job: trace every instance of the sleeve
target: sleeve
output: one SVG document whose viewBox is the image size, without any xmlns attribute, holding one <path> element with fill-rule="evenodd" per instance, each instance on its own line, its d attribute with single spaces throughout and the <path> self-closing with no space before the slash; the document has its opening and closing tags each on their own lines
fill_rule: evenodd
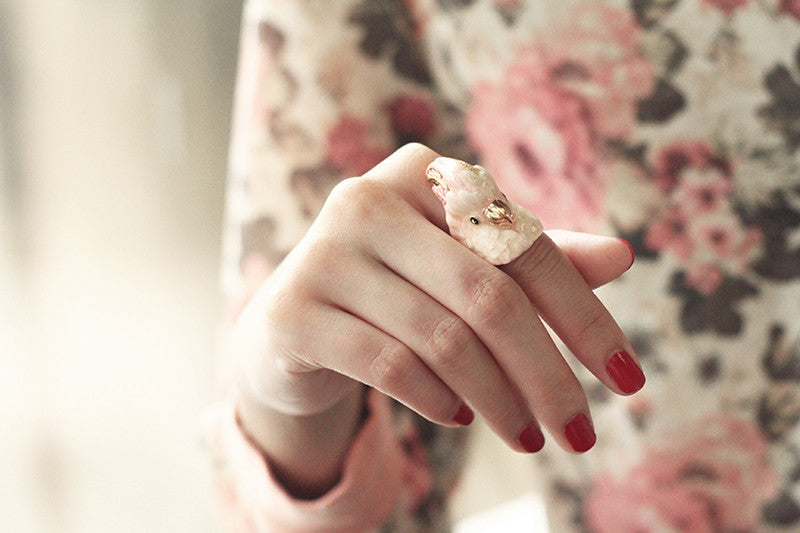
<svg viewBox="0 0 800 533">
<path fill-rule="evenodd" d="M 419 476 L 417 466 L 402 448 L 393 427 L 388 397 L 371 390 L 367 398 L 369 415 L 355 439 L 346 459 L 342 479 L 333 489 L 317 500 L 296 500 L 285 492 L 270 472 L 269 466 L 256 446 L 249 441 L 237 423 L 232 403 L 221 404 L 209 413 L 207 442 L 213 453 L 218 488 L 226 521 L 226 531 L 239 533 L 362 532 L 375 530 L 395 514 L 402 511 L 408 505 L 410 492 Z"/>
<path fill-rule="evenodd" d="M 362 174 L 405 142 L 418 141 L 435 146 L 440 113 L 404 1 L 341 0 L 249 0 L 244 8 L 229 163 L 222 259 L 222 281 L 226 310 L 222 337 L 251 297 L 291 248 L 300 240 L 335 184 L 343 178 Z M 238 427 L 232 401 L 214 410 L 206 437 L 215 458 L 215 473 L 229 519 L 229 530 L 238 532 L 327 531 L 364 531 L 373 527 L 394 528 L 386 524 L 408 523 L 408 516 L 419 515 L 424 501 L 449 489 L 449 480 L 434 492 L 432 471 L 437 470 L 420 450 L 418 432 L 409 431 L 408 412 L 398 419 L 386 397 L 372 390 L 369 399 L 370 414 L 349 452 L 343 479 L 338 486 L 318 501 L 297 501 L 288 496 L 271 476 L 268 464 Z M 230 371 L 224 361 L 219 369 L 225 383 Z"/>
</svg>

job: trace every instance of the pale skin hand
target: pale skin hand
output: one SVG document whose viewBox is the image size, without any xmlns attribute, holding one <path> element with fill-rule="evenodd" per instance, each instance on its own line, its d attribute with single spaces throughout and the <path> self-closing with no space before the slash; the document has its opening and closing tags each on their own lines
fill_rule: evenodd
<svg viewBox="0 0 800 533">
<path fill-rule="evenodd" d="M 614 392 L 625 393 L 606 371 L 608 359 L 623 350 L 636 359 L 630 343 L 591 289 L 613 280 L 630 267 L 632 259 L 628 246 L 617 239 L 554 231 L 537 239 L 528 251 L 504 267 L 492 266 L 447 235 L 443 208 L 425 180 L 425 168 L 438 154 L 420 145 L 407 145 L 361 178 L 348 179 L 334 190 L 311 229 L 254 298 L 239 320 L 232 345 L 241 368 L 238 411 L 243 428 L 261 448 L 288 490 L 301 498 L 321 495 L 337 481 L 345 454 L 362 417 L 364 384 L 393 397 L 434 422 L 454 427 L 469 421 L 467 405 L 483 417 L 496 434 L 517 451 L 536 451 L 530 440 L 542 426 L 563 449 L 574 451 L 564 429 L 576 415 L 590 416 L 587 402 L 580 384 L 539 319 L 544 318 L 585 367 Z"/>
</svg>

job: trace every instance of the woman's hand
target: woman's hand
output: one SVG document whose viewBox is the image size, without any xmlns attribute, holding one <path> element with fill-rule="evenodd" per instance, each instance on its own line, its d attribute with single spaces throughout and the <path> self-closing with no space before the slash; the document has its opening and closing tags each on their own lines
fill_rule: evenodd
<svg viewBox="0 0 800 533">
<path fill-rule="evenodd" d="M 633 259 L 628 245 L 616 239 L 564 232 L 544 234 L 516 260 L 498 269 L 449 237 L 441 204 L 428 186 L 424 169 L 438 154 L 420 145 L 406 145 L 364 176 L 345 180 L 333 191 L 314 224 L 244 311 L 234 335 L 234 349 L 241 364 L 243 395 L 282 415 L 311 419 L 360 397 L 363 383 L 384 392 L 434 422 L 453 426 L 470 423 L 474 409 L 509 446 L 520 451 L 537 451 L 543 444 L 542 426 L 563 449 L 580 452 L 591 448 L 595 439 L 586 398 L 580 384 L 543 325 L 540 315 L 577 357 L 601 381 L 616 393 L 627 394 L 639 389 L 644 381 L 629 342 L 591 289 L 612 280 L 629 268 Z"/>
</svg>

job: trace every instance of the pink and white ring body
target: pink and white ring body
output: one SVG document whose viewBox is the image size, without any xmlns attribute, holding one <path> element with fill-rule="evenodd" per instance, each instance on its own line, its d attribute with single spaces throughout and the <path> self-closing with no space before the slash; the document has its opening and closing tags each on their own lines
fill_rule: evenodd
<svg viewBox="0 0 800 533">
<path fill-rule="evenodd" d="M 426 175 L 435 193 L 445 208 L 447 223 L 452 236 L 475 253 L 496 266 L 509 263 L 521 255 L 543 232 L 542 222 L 523 207 L 511 201 L 500 191 L 490 173 L 483 167 L 452 158 L 438 157 L 427 168 Z"/>
</svg>

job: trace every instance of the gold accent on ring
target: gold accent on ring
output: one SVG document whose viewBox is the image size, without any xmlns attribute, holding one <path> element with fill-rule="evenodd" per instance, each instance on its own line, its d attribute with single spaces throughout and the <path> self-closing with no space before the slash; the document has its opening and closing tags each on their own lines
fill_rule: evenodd
<svg viewBox="0 0 800 533">
<path fill-rule="evenodd" d="M 488 218 L 491 223 L 497 225 L 510 225 L 514 223 L 512 211 L 509 206 L 501 200 L 496 199 L 483 210 L 484 215 Z"/>
<path fill-rule="evenodd" d="M 440 188 L 443 193 L 449 192 L 449 188 L 441 173 L 437 169 L 433 168 L 428 168 L 426 174 L 428 180 L 431 185 L 435 186 Z"/>
</svg>

